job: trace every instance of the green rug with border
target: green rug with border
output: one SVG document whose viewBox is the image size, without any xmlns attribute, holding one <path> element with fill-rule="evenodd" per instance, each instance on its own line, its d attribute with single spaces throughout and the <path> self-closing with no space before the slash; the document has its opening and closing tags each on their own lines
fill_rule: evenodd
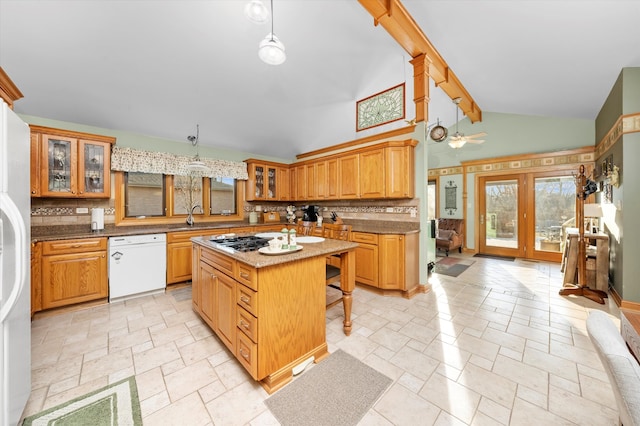
<svg viewBox="0 0 640 426">
<path fill-rule="evenodd" d="M 438 257 L 433 272 L 438 274 L 456 277 L 465 271 L 471 265 L 476 262 L 472 260 L 458 258 L 454 257 Z"/>
<path fill-rule="evenodd" d="M 142 421 L 135 377 L 125 379 L 79 397 L 65 403 L 25 418 L 22 426 L 38 426 L 42 425 L 61 426 L 141 426 Z"/>
</svg>

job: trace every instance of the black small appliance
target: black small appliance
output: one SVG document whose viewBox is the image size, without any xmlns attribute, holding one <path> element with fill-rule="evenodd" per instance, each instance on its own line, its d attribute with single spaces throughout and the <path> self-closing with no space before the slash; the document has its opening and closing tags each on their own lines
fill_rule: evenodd
<svg viewBox="0 0 640 426">
<path fill-rule="evenodd" d="M 319 206 L 315 205 L 308 205 L 303 208 L 304 213 L 303 214 L 303 221 L 305 221 L 316 222 L 319 209 Z"/>
</svg>

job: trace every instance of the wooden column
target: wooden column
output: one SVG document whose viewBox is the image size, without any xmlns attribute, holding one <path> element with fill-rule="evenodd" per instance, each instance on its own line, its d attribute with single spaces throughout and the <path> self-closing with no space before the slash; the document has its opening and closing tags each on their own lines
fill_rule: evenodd
<svg viewBox="0 0 640 426">
<path fill-rule="evenodd" d="M 429 95 L 430 85 L 429 66 L 430 68 L 431 61 L 426 54 L 420 54 L 409 62 L 413 65 L 414 73 L 414 100 L 416 112 L 415 122 L 428 122 L 428 106 L 430 99 Z"/>
</svg>

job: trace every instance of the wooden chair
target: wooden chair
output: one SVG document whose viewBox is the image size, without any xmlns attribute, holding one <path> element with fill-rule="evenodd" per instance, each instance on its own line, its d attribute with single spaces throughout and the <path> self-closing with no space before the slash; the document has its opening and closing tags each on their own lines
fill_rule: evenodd
<svg viewBox="0 0 640 426">
<path fill-rule="evenodd" d="M 341 291 L 339 283 L 341 275 L 341 271 L 339 267 L 340 257 L 338 256 L 327 256 L 326 275 L 326 285 L 330 287 Z M 323 224 L 322 231 L 324 238 L 335 239 L 349 241 L 351 234 L 351 225 L 341 224 Z M 342 296 L 336 300 L 334 300 L 327 304 L 327 309 L 342 301 Z"/>
<path fill-rule="evenodd" d="M 296 234 L 299 236 L 309 236 L 313 235 L 314 230 L 316 226 L 316 222 L 306 221 L 301 220 L 303 219 L 299 219 L 297 223 L 296 230 Z"/>
</svg>

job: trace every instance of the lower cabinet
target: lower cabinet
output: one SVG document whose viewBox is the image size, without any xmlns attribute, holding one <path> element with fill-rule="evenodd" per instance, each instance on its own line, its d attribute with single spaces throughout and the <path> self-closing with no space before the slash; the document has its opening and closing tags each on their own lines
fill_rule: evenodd
<svg viewBox="0 0 640 426">
<path fill-rule="evenodd" d="M 50 241 L 42 242 L 41 279 L 42 310 L 105 298 L 108 296 L 107 245 L 107 238 L 89 238 L 85 239 Z"/>
<path fill-rule="evenodd" d="M 406 297 L 410 297 L 416 293 L 419 288 L 418 233 L 404 234 L 376 234 L 360 232 L 352 232 L 352 241 L 358 242 L 359 246 L 356 250 L 356 282 L 377 288 L 382 292 L 399 292 Z"/>
<path fill-rule="evenodd" d="M 171 232 L 167 233 L 167 284 L 173 284 L 191 280 L 192 278 L 192 244 L 190 240 L 193 237 L 203 236 L 206 231 L 200 230 L 198 231 L 189 231 Z"/>
</svg>

